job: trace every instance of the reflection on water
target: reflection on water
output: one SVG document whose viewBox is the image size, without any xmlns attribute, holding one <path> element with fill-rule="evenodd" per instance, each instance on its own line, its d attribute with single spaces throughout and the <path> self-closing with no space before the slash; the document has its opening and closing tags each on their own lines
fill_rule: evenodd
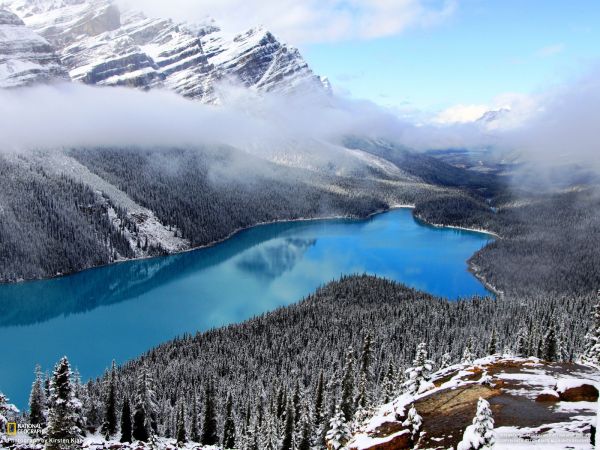
<svg viewBox="0 0 600 450">
<path fill-rule="evenodd" d="M 302 259 L 306 251 L 317 242 L 316 239 L 287 238 L 282 240 L 276 240 L 258 248 L 252 249 L 237 262 L 237 267 L 243 271 L 258 277 L 262 277 L 272 280 L 279 277 L 286 272 L 291 271 L 296 264 Z"/>
<path fill-rule="evenodd" d="M 338 220 L 272 224 L 248 230 L 217 246 L 173 256 L 116 264 L 57 279 L 11 285 L 0 286 L 0 340 L 3 344 L 3 360 L 11 363 L 0 365 L 0 388 L 21 406 L 25 405 L 32 379 L 34 364 L 39 363 L 48 370 L 63 354 L 67 354 L 85 378 L 100 375 L 113 358 L 120 362 L 133 358 L 153 346 L 179 335 L 237 322 L 299 300 L 323 284 L 344 274 L 371 273 L 402 281 L 412 286 L 452 298 L 476 294 L 486 294 L 485 288 L 467 271 L 466 260 L 488 242 L 488 237 L 481 234 L 423 226 L 414 221 L 409 210 L 396 210 L 365 221 Z"/>
</svg>

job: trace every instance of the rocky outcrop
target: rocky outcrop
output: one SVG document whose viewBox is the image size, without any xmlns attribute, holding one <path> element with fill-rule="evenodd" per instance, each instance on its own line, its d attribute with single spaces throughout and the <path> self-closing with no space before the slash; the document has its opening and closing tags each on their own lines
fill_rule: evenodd
<svg viewBox="0 0 600 450">
<path fill-rule="evenodd" d="M 576 439 L 589 432 L 590 424 L 596 420 L 595 400 L 599 397 L 596 385 L 600 376 L 593 368 L 572 364 L 548 364 L 534 358 L 489 357 L 477 361 L 472 365 L 456 365 L 433 374 L 432 381 L 436 387 L 431 391 L 415 396 L 404 394 L 387 404 L 380 407 L 363 424 L 356 424 L 358 431 L 346 446 L 353 450 L 397 450 L 416 447 L 410 441 L 408 431 L 404 423 L 409 405 L 413 404 L 422 419 L 418 448 L 454 448 L 461 439 L 465 429 L 471 424 L 479 398 L 487 399 L 491 406 L 499 448 L 510 448 L 520 442 L 529 443 L 547 434 L 551 436 L 556 433 Z M 583 402 L 578 405 L 566 402 Z"/>
<path fill-rule="evenodd" d="M 121 11 L 109 0 L 14 0 L 8 3 L 12 11 L 20 15 L 27 25 L 46 38 L 58 48 L 62 63 L 67 68 L 72 79 L 88 84 L 114 86 L 124 85 L 147 89 L 162 87 L 170 89 L 184 96 L 210 103 L 219 101 L 218 84 L 224 81 L 236 83 L 258 91 L 329 90 L 328 83 L 315 75 L 304 60 L 298 50 L 280 42 L 268 31 L 262 28 L 254 28 L 232 38 L 227 37 L 211 19 L 195 24 L 179 23 L 166 19 L 147 18 L 141 12 Z"/>
<path fill-rule="evenodd" d="M 0 88 L 12 88 L 42 82 L 48 82 L 67 79 L 68 75 L 61 65 L 58 58 L 49 42 L 26 27 L 23 21 L 15 14 L 5 9 L 0 9 Z"/>
</svg>

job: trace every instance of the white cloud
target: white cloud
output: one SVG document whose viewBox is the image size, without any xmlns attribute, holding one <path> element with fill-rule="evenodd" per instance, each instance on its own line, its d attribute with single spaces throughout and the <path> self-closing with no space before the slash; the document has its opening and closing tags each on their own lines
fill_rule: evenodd
<svg viewBox="0 0 600 450">
<path fill-rule="evenodd" d="M 438 115 L 434 117 L 433 122 L 441 124 L 447 124 L 466 123 L 473 122 L 482 117 L 485 112 L 491 110 L 490 106 L 483 104 L 475 104 L 467 105 L 459 104 L 450 107 L 440 112 Z"/>
<path fill-rule="evenodd" d="M 203 20 L 208 15 L 215 18 L 217 22 L 231 32 L 239 32 L 256 25 L 263 25 L 285 40 L 295 45 L 309 43 L 335 41 L 354 39 L 370 39 L 393 35 L 412 27 L 420 27 L 436 25 L 453 14 L 457 7 L 457 0 L 256 0 L 118 0 L 123 6 L 137 8 L 153 16 L 171 17 L 178 20 Z"/>
</svg>

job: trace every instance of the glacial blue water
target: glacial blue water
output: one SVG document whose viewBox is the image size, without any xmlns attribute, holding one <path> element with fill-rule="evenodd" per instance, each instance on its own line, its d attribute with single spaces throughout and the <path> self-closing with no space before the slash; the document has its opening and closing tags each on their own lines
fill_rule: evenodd
<svg viewBox="0 0 600 450">
<path fill-rule="evenodd" d="M 26 406 L 36 362 L 49 372 L 60 356 L 67 355 L 84 380 L 102 374 L 112 361 L 123 362 L 139 355 L 154 346 L 177 336 L 242 321 L 258 314 L 298 301 L 321 285 L 344 274 L 367 273 L 387 277 L 435 294 L 452 298 L 490 294 L 467 269 L 467 259 L 490 240 L 490 236 L 481 233 L 430 227 L 417 222 L 408 209 L 399 209 L 374 216 L 367 220 L 333 220 L 277 223 L 249 229 L 216 246 L 167 257 L 121 263 L 55 279 L 0 286 L 0 340 L 1 346 L 0 389 L 22 408 Z"/>
</svg>

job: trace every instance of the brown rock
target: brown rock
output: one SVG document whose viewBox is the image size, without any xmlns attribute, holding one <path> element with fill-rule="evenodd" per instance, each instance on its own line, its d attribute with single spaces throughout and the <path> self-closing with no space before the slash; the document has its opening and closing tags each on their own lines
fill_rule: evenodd
<svg viewBox="0 0 600 450">
<path fill-rule="evenodd" d="M 598 400 L 599 395 L 598 391 L 595 386 L 588 384 L 583 384 L 583 385 L 565 390 L 564 392 L 559 393 L 561 401 L 573 402 L 584 401 L 594 402 Z"/>
<path fill-rule="evenodd" d="M 538 402 L 558 402 L 560 399 L 558 395 L 554 395 L 550 393 L 544 392 L 537 396 L 535 401 Z"/>
</svg>

